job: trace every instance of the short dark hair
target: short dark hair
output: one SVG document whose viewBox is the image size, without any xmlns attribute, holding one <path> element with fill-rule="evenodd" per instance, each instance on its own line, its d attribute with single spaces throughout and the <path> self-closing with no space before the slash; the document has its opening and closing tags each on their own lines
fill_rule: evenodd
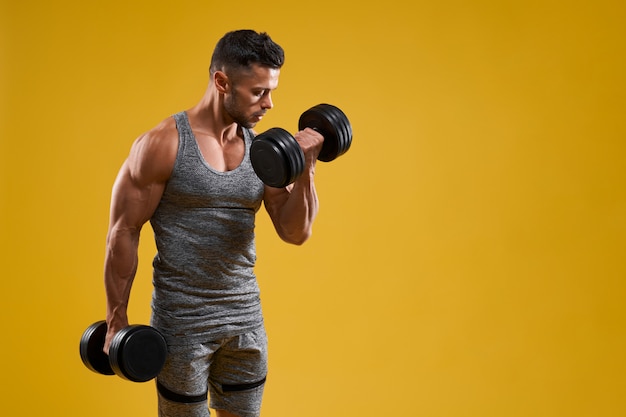
<svg viewBox="0 0 626 417">
<path fill-rule="evenodd" d="M 235 72 L 245 69 L 249 69 L 252 64 L 259 64 L 274 69 L 280 69 L 284 63 L 284 52 L 282 47 L 273 41 L 267 33 L 258 33 L 255 31 L 246 29 L 233 31 L 226 33 L 218 42 L 214 50 L 211 61 L 210 70 L 210 74 L 213 75 L 215 71 L 222 70 L 226 72 Z"/>
</svg>

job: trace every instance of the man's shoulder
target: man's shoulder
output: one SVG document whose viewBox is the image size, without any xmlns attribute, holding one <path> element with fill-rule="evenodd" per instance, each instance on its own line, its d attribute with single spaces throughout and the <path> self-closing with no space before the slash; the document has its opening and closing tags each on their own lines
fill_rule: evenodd
<svg viewBox="0 0 626 417">
<path fill-rule="evenodd" d="M 178 132 L 175 120 L 173 116 L 170 116 L 162 121 L 143 135 L 148 139 L 161 142 L 177 142 L 178 138 Z"/>
<path fill-rule="evenodd" d="M 173 117 L 169 117 L 151 129 L 145 132 L 136 139 L 135 146 L 139 146 L 143 152 L 145 152 L 154 156 L 159 156 L 163 157 L 167 155 L 173 156 L 177 153 L 179 138 L 178 132 L 175 121 Z"/>
<path fill-rule="evenodd" d="M 178 150 L 178 135 L 174 118 L 170 117 L 161 122 L 155 127 L 139 136 L 135 141 L 132 147 L 129 159 L 131 163 L 130 167 L 138 173 L 150 174 L 164 180 L 168 178 L 173 168 Z"/>
</svg>

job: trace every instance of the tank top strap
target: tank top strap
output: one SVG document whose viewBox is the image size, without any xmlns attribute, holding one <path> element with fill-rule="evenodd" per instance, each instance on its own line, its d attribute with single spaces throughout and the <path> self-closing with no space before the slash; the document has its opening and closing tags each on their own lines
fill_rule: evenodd
<svg viewBox="0 0 626 417">
<path fill-rule="evenodd" d="M 177 129 L 179 133 L 180 143 L 179 149 L 187 148 L 187 142 L 195 139 L 193 132 L 190 125 L 188 117 L 185 111 L 180 111 L 182 112 L 177 113 L 172 116 L 176 123 Z M 254 132 L 250 129 L 243 127 L 241 127 L 243 134 L 244 141 L 247 151 L 248 151 L 255 136 Z"/>
</svg>

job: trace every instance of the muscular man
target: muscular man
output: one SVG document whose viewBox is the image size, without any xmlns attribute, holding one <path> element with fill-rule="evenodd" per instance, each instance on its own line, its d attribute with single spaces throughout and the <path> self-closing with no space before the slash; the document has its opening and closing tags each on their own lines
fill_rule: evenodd
<svg viewBox="0 0 626 417">
<path fill-rule="evenodd" d="M 107 299 L 108 331 L 104 349 L 106 353 L 115 333 L 128 325 L 127 308 L 131 287 L 137 268 L 137 252 L 141 227 L 149 220 L 154 231 L 157 253 L 154 260 L 152 315 L 151 324 L 165 335 L 168 346 L 168 359 L 157 381 L 159 417 L 209 416 L 207 398 L 219 417 L 258 417 L 267 369 L 266 339 L 257 282 L 253 271 L 256 258 L 254 234 L 255 214 L 263 203 L 279 236 L 288 243 L 299 245 L 308 239 L 319 208 L 314 182 L 315 163 L 323 141 L 322 136 L 309 128 L 294 134 L 305 155 L 305 171 L 294 183 L 282 189 L 264 186 L 254 173 L 249 158 L 249 148 L 254 135 L 252 129 L 273 106 L 272 93 L 276 88 L 284 58 L 284 50 L 265 33 L 243 30 L 227 33 L 217 44 L 212 56 L 209 85 L 203 97 L 194 107 L 168 118 L 136 140 L 116 179 L 113 187 L 104 276 Z"/>
</svg>

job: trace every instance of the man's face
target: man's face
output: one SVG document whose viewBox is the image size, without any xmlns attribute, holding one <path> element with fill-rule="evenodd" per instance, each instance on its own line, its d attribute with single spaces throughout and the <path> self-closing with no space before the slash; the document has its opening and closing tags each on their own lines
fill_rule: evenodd
<svg viewBox="0 0 626 417">
<path fill-rule="evenodd" d="M 271 96 L 272 91 L 277 88 L 280 69 L 274 69 L 254 64 L 250 70 L 238 74 L 230 78 L 231 84 L 230 92 L 224 95 L 224 106 L 227 113 L 236 123 L 246 128 L 253 128 L 262 118 L 267 111 L 273 107 Z"/>
</svg>

